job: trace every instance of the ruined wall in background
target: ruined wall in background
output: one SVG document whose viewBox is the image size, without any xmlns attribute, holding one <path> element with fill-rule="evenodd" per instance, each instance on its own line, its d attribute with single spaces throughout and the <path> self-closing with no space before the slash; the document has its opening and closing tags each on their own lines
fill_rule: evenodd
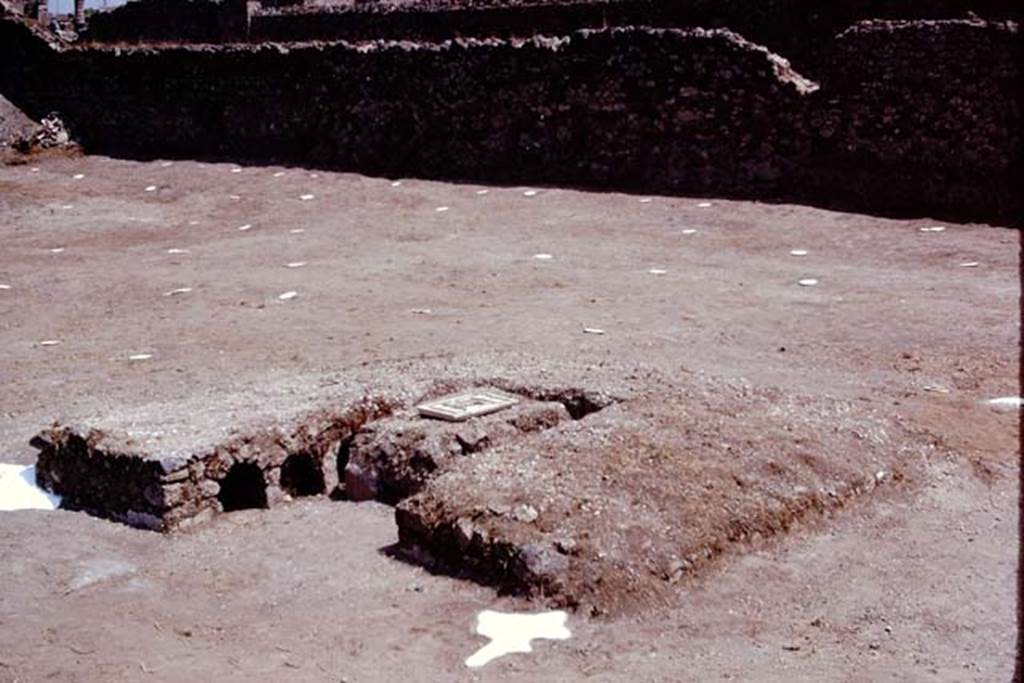
<svg viewBox="0 0 1024 683">
<path fill-rule="evenodd" d="M 1024 143 L 1022 139 L 1023 47 L 1017 24 L 976 21 L 866 21 L 842 33 L 832 45 L 822 71 L 822 87 L 808 113 L 807 132 L 813 138 L 813 153 L 806 163 L 814 172 L 816 194 L 833 196 L 845 203 L 901 212 L 927 206 L 948 214 L 1021 215 Z"/>
<path fill-rule="evenodd" d="M 13 74 L 14 83 L 26 89 L 32 85 L 31 74 L 39 73 L 44 74 L 52 72 L 55 63 L 60 57 L 59 48 L 54 40 L 34 22 L 27 22 L 18 17 L 12 17 L 6 13 L 6 9 L 0 4 L 0 74 Z M 24 75 L 18 76 L 20 70 Z M 0 80 L 0 88 L 4 81 Z"/>
<path fill-rule="evenodd" d="M 19 89 L 31 106 L 58 109 L 84 147 L 122 154 L 255 157 L 337 166 L 373 173 L 517 182 L 528 181 L 646 189 L 741 192 L 749 196 L 771 190 L 800 152 L 799 124 L 803 97 L 795 80 L 778 77 L 779 60 L 729 32 L 620 30 L 578 33 L 561 39 L 462 41 L 439 44 L 378 43 L 367 45 L 218 46 L 159 49 L 72 49 L 59 56 L 61 78 L 38 77 L 32 89 Z"/>
<path fill-rule="evenodd" d="M 438 42 L 455 37 L 528 37 L 536 34 L 564 36 L 578 29 L 635 26 L 666 28 L 727 28 L 789 60 L 799 71 L 814 77 L 833 37 L 853 24 L 863 19 L 938 19 L 965 18 L 970 13 L 989 19 L 1024 19 L 1024 5 L 1018 0 L 839 0 L 822 4 L 821 0 L 592 0 L 561 2 L 542 0 L 419 0 L 414 3 L 378 2 L 356 2 L 354 7 L 309 5 L 274 8 L 268 6 L 252 15 L 250 41 L 367 40 L 384 39 Z"/>
<path fill-rule="evenodd" d="M 561 0 L 303 0 L 260 0 L 247 9 L 245 0 L 137 0 L 110 11 L 96 14 L 90 21 L 88 40 L 109 43 L 178 42 L 213 43 L 237 40 L 288 42 L 325 41 L 404 40 L 438 42 L 457 37 L 496 38 L 567 35 L 579 29 L 636 26 L 667 28 L 728 28 L 790 60 L 798 70 L 814 78 L 832 38 L 851 25 L 863 19 L 937 19 L 966 18 L 970 12 L 987 19 L 1024 19 L 1024 5 L 1018 0 L 837 0 L 826 4 L 818 0 Z"/>
<path fill-rule="evenodd" d="M 171 42 L 214 43 L 245 36 L 241 22 L 244 15 L 244 5 L 226 0 L 134 0 L 112 10 L 94 13 L 90 17 L 82 39 L 89 42 L 110 43 L 148 43 Z"/>
<path fill-rule="evenodd" d="M 1020 216 L 1020 195 L 1012 189 L 1019 173 L 1020 133 L 1018 34 L 1015 25 L 962 22 L 864 23 L 844 34 L 827 63 L 818 92 L 775 56 L 727 31 L 627 29 L 577 32 L 559 39 L 461 41 L 430 43 L 313 44 L 115 49 L 69 49 L 16 67 L 0 59 L 0 91 L 31 114 L 57 109 L 86 149 L 133 156 L 211 156 L 329 166 L 377 174 L 500 182 L 545 183 L 654 192 L 704 194 L 813 203 L 865 211 L 887 211 L 1006 221 Z M 11 50 L 0 24 L 0 53 Z"/>
</svg>

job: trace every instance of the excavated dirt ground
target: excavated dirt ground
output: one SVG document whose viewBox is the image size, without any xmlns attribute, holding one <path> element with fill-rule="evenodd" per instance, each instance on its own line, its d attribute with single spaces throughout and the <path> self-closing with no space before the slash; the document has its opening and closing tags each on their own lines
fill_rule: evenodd
<svg viewBox="0 0 1024 683">
<path fill-rule="evenodd" d="M 993 226 L 947 224 L 943 232 L 919 232 L 934 220 L 891 220 L 790 205 L 585 193 L 559 189 L 491 188 L 308 171 L 179 161 L 138 163 L 87 156 L 0 167 L 0 321 L 0 444 L 5 462 L 32 462 L 31 436 L 55 419 L 195 425 L 204 432 L 226 429 L 292 394 L 296 406 L 336 384 L 432 381 L 471 376 L 529 380 L 564 386 L 624 385 L 641 398 L 529 438 L 538 448 L 513 445 L 464 459 L 426 490 L 456 508 L 462 500 L 537 485 L 538 524 L 572 531 L 572 514 L 551 522 L 544 511 L 582 486 L 629 528 L 589 527 L 599 543 L 575 547 L 627 568 L 653 543 L 672 544 L 724 511 L 753 518 L 759 498 L 681 489 L 673 499 L 668 481 L 737 481 L 729 449 L 787 465 L 779 431 L 789 419 L 812 440 L 796 474 L 752 467 L 739 474 L 753 490 L 870 475 L 877 463 L 892 475 L 835 511 L 809 513 L 783 532 L 727 544 L 692 575 L 667 558 L 656 596 L 634 611 L 613 601 L 636 587 L 627 581 L 583 595 L 616 616 L 570 618 L 573 638 L 469 672 L 461 663 L 481 642 L 470 630 L 481 608 L 529 609 L 538 606 L 395 558 L 395 512 L 385 505 L 306 498 L 269 510 L 234 511 L 186 533 L 163 536 L 68 511 L 0 513 L 0 680 L 335 680 L 744 680 L 843 679 L 1008 680 L 1013 663 L 1017 529 L 1018 415 L 979 404 L 985 399 L 1019 394 L 1019 233 Z M 551 454 L 564 459 L 560 486 L 549 487 Z M 642 491 L 650 510 L 624 508 L 616 502 Z M 516 472 L 502 472 L 501 454 L 520 453 Z M 679 439 L 703 438 L 689 453 Z"/>
</svg>

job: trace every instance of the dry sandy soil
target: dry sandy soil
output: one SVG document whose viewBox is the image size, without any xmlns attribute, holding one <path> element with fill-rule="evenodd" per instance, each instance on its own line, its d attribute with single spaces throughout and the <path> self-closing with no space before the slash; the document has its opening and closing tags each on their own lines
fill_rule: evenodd
<svg viewBox="0 0 1024 683">
<path fill-rule="evenodd" d="M 698 576 L 679 583 L 670 605 L 611 618 L 570 617 L 574 637 L 470 671 L 461 662 L 483 642 L 470 631 L 482 608 L 531 609 L 537 606 L 470 582 L 433 574 L 386 551 L 397 539 L 391 507 L 307 498 L 273 510 L 230 512 L 195 530 L 165 537 L 67 511 L 0 513 L 0 681 L 373 680 L 1009 680 L 1014 662 L 1018 507 L 1018 413 L 993 411 L 983 400 L 1019 394 L 1019 235 L 994 226 L 946 224 L 943 232 L 920 232 L 934 220 L 895 220 L 788 205 L 539 189 L 468 186 L 293 169 L 82 157 L 0 167 L 0 285 L 0 437 L 1 461 L 31 463 L 28 439 L 54 419 L 119 413 L 125 406 L 194 404 L 198 395 L 262 390 L 301 377 L 357 376 L 384 362 L 413 374 L 441 366 L 578 366 L 712 378 L 828 400 L 862 402 L 895 414 L 933 447 L 890 482 L 834 514 L 810 519 L 780 537 L 730 553 Z"/>
</svg>

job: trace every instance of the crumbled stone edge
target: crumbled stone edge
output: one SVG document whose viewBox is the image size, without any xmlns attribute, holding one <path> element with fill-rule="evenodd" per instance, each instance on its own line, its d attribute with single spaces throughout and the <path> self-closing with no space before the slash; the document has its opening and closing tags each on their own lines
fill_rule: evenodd
<svg viewBox="0 0 1024 683">
<path fill-rule="evenodd" d="M 343 406 L 318 407 L 293 418 L 266 421 L 235 431 L 216 443 L 164 452 L 141 436 L 137 438 L 117 429 L 99 428 L 77 423 L 56 422 L 36 435 L 31 442 L 38 452 L 36 471 L 38 485 L 63 497 L 62 506 L 136 527 L 160 531 L 180 529 L 205 521 L 222 512 L 220 483 L 236 463 L 249 463 L 258 467 L 263 477 L 267 507 L 274 507 L 289 498 L 281 483 L 282 467 L 291 456 L 311 458 L 326 494 L 337 496 L 344 492 L 344 470 L 349 445 L 359 431 L 371 423 L 410 412 L 416 403 L 475 386 L 493 386 L 534 401 L 561 403 L 573 420 L 627 398 L 629 392 L 609 388 L 591 389 L 517 382 L 504 378 L 464 378 L 450 381 L 435 381 L 415 392 L 381 392 Z M 432 477 L 444 470 L 424 474 Z"/>
<path fill-rule="evenodd" d="M 63 497 L 63 506 L 141 528 L 167 531 L 203 521 L 222 511 L 218 497 L 221 481 L 235 463 L 254 463 L 263 473 L 268 508 L 287 499 L 280 485 L 281 467 L 291 455 L 310 457 L 319 469 L 328 492 L 338 484 L 337 453 L 342 443 L 366 423 L 389 414 L 397 407 L 387 399 L 364 399 L 346 407 L 317 409 L 291 422 L 269 425 L 233 435 L 221 443 L 189 453 L 162 454 L 150 452 L 136 440 L 116 432 L 79 425 L 57 423 L 39 433 L 31 442 L 39 451 L 36 470 L 38 484 Z"/>
<path fill-rule="evenodd" d="M 636 568 L 614 566 L 591 548 L 582 547 L 575 539 L 544 532 L 536 522 L 544 513 L 528 505 L 465 504 L 433 495 L 429 485 L 424 491 L 399 503 L 394 510 L 399 539 L 396 551 L 414 561 L 443 572 L 460 575 L 493 587 L 504 593 L 538 599 L 553 606 L 586 611 L 592 616 L 623 613 L 671 598 L 671 587 L 684 579 L 699 577 L 736 546 L 772 539 L 805 522 L 836 512 L 890 480 L 904 480 L 901 470 L 851 479 L 839 486 L 802 493 L 754 516 L 732 519 L 719 530 L 715 538 L 677 549 L 678 560 L 663 567 L 647 568 L 658 576 L 663 590 L 652 590 L 631 580 L 628 573 Z M 595 584 L 616 595 L 614 604 L 594 592 Z"/>
</svg>

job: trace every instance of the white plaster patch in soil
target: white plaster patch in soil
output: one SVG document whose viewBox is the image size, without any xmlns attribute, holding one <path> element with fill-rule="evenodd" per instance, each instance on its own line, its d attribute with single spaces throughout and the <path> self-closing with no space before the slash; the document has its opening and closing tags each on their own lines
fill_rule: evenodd
<svg viewBox="0 0 1024 683">
<path fill-rule="evenodd" d="M 551 611 L 534 614 L 512 614 L 483 609 L 477 616 L 476 633 L 491 639 L 490 641 L 465 660 L 465 666 L 472 668 L 478 668 L 501 656 L 513 653 L 527 653 L 532 652 L 531 640 L 538 639 L 565 640 L 571 637 L 571 632 L 566 625 L 567 615 L 566 611 Z"/>
<path fill-rule="evenodd" d="M 1015 410 L 1020 409 L 1024 400 L 1022 397 L 1017 396 L 997 397 L 986 401 L 986 403 L 995 408 L 1005 410 Z"/>
<path fill-rule="evenodd" d="M 36 485 L 35 465 L 0 464 L 0 511 L 33 510 L 54 510 L 59 507 L 61 500 L 60 496 L 54 495 Z"/>
<path fill-rule="evenodd" d="M 113 559 L 100 558 L 78 563 L 76 573 L 68 580 L 66 595 L 104 581 L 133 574 L 138 570 L 135 566 L 129 563 Z"/>
</svg>

